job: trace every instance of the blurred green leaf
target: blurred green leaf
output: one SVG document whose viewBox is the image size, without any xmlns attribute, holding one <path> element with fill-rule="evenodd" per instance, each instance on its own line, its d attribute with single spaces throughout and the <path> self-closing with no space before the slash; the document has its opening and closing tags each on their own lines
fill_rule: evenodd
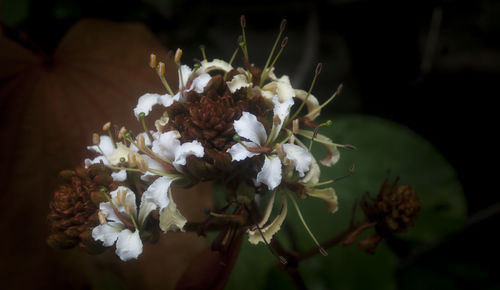
<svg viewBox="0 0 500 290">
<path fill-rule="evenodd" d="M 397 176 L 401 177 L 400 184 L 408 184 L 417 191 L 422 205 L 422 209 L 414 227 L 399 237 L 420 243 L 430 243 L 441 239 L 462 228 L 466 212 L 466 204 L 461 187 L 452 168 L 430 143 L 406 127 L 376 117 L 353 115 L 334 118 L 334 127 L 324 128 L 319 132 L 339 143 L 348 143 L 356 146 L 357 150 L 341 150 L 341 158 L 338 164 L 330 168 L 322 167 L 322 181 L 345 175 L 350 167 L 355 164 L 355 174 L 348 178 L 333 184 L 339 198 L 340 210 L 335 214 L 328 214 L 322 201 L 311 198 L 299 202 L 302 212 L 311 229 L 321 242 L 346 229 L 350 220 L 353 205 L 366 192 L 376 195 L 387 174 L 387 170 L 391 170 L 391 181 Z M 329 256 L 325 257 L 318 255 L 301 263 L 299 269 L 307 285 L 312 289 L 396 289 L 395 275 L 398 264 L 397 256 L 382 242 L 374 255 L 366 254 L 355 246 L 328 249 Z M 275 271 L 276 258 L 262 245 L 254 246 L 245 241 L 240 255 L 226 289 L 259 289 L 265 286 L 276 288 L 281 278 L 277 280 Z M 290 225 L 290 231 L 281 230 L 276 237 L 286 246 L 296 244 L 299 251 L 313 248 L 314 244 L 303 227 L 294 209 L 290 208 L 286 222 Z M 313 149 L 316 157 L 321 157 L 325 150 L 315 145 Z M 359 208 L 357 217 L 362 217 Z M 293 243 L 288 241 L 292 237 Z"/>
<path fill-rule="evenodd" d="M 13 26 L 17 26 L 23 21 L 27 19 L 29 14 L 29 0 L 2 0 L 0 3 L 0 20 L 8 25 Z"/>
</svg>

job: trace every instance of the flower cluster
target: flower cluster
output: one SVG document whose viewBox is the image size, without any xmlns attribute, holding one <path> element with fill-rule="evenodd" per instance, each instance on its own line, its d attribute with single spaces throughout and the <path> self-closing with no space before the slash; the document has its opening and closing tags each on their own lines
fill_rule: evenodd
<svg viewBox="0 0 500 290">
<path fill-rule="evenodd" d="M 229 62 L 218 59 L 208 60 L 202 47 L 203 59 L 191 68 L 181 63 L 182 50 L 178 49 L 172 59 L 178 69 L 178 85 L 173 90 L 165 77 L 165 63 L 157 62 L 156 55 L 151 55 L 150 66 L 155 69 L 166 90 L 165 94 L 147 93 L 140 97 L 133 113 L 142 126 L 143 132 L 135 134 L 123 127 L 113 131 L 110 123 L 104 124 L 105 135 L 93 134 L 93 144 L 87 148 L 98 155 L 84 161 L 87 168 L 101 163 L 111 171 L 111 177 L 118 187 L 102 190 L 107 199 L 100 203 L 97 213 L 100 224 L 92 228 L 92 237 L 107 247 L 116 243 L 116 253 L 123 261 L 139 257 L 142 251 L 143 243 L 157 227 L 164 232 L 183 230 L 187 222 L 172 198 L 171 189 L 175 186 L 190 186 L 200 182 L 210 181 L 222 183 L 227 191 L 227 201 L 237 207 L 234 211 L 247 218 L 241 225 L 247 228 L 250 243 L 268 242 L 280 228 L 287 214 L 288 201 L 292 202 L 305 226 L 318 246 L 320 246 L 305 223 L 296 200 L 311 196 L 325 200 L 329 212 L 334 213 L 337 209 L 337 195 L 332 187 L 324 187 L 336 180 L 320 181 L 320 163 L 325 166 L 333 166 L 339 159 L 338 147 L 351 148 L 350 146 L 333 143 L 331 139 L 319 133 L 321 127 L 331 126 L 331 121 L 319 124 L 314 122 L 323 107 L 339 94 L 340 88 L 325 102 L 321 105 L 311 92 L 322 65 L 316 67 L 313 83 L 308 91 L 293 88 L 287 75 L 277 77 L 274 65 L 287 42 L 286 36 L 278 46 L 286 23 L 282 23 L 278 37 L 265 66 L 261 69 L 249 62 L 244 28 L 245 24 L 242 18 L 242 35 L 235 52 Z M 327 156 L 318 161 L 310 152 L 314 141 L 326 147 Z M 154 122 L 155 130 L 149 129 L 145 122 L 151 111 L 163 109 L 163 116 Z M 281 196 L 281 211 L 270 221 L 276 194 Z M 259 212 L 261 200 L 268 192 L 272 192 L 262 214 L 254 217 L 252 213 Z M 233 67 L 233 61 L 240 50 L 243 55 L 243 67 Z M 230 215 L 210 211 L 210 215 L 223 218 Z"/>
</svg>

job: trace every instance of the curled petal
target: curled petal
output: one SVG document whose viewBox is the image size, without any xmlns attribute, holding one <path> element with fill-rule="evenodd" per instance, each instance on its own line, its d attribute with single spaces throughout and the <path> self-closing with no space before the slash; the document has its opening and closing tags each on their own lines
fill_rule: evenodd
<svg viewBox="0 0 500 290">
<path fill-rule="evenodd" d="M 145 144 L 143 145 L 147 146 L 151 146 L 152 142 L 149 137 L 149 136 L 146 132 L 142 132 L 137 135 L 137 137 L 141 136 L 144 138 Z M 134 144 L 130 144 L 130 148 L 129 149 L 134 152 L 138 152 L 139 150 Z M 150 131 L 151 134 L 155 133 L 152 131 Z"/>
<path fill-rule="evenodd" d="M 257 153 L 251 152 L 239 143 L 236 143 L 230 148 L 225 152 L 231 153 L 232 161 L 240 161 L 253 156 L 259 155 L 259 153 Z M 252 142 L 242 141 L 242 143 L 246 145 L 248 147 L 254 147 L 257 145 L 256 144 Z"/>
<path fill-rule="evenodd" d="M 307 99 L 306 105 L 309 113 L 313 111 L 317 108 L 319 107 L 319 103 L 316 97 L 314 97 L 311 93 Z M 295 89 L 295 93 L 296 97 L 304 101 L 307 95 L 307 92 L 303 90 Z M 313 120 L 320 115 L 320 111 L 317 112 L 308 118 L 312 121 Z"/>
<path fill-rule="evenodd" d="M 174 166 L 186 165 L 186 157 L 190 155 L 193 155 L 199 158 L 203 157 L 204 155 L 204 149 L 200 142 L 196 140 L 193 141 L 184 143 L 176 149 L 175 154 L 175 159 L 173 163 Z"/>
<path fill-rule="evenodd" d="M 312 157 L 310 153 L 306 150 L 297 145 L 291 144 L 284 144 L 283 149 L 286 154 L 286 158 L 294 162 L 296 171 L 298 172 L 300 177 L 304 177 L 305 173 L 309 171 L 312 163 Z"/>
<path fill-rule="evenodd" d="M 170 202 L 168 206 L 160 213 L 160 226 L 161 230 L 165 232 L 170 231 L 174 231 L 179 230 L 183 231 L 183 228 L 187 221 L 185 217 L 181 214 L 176 205 L 172 197 L 171 192 L 169 192 L 168 195 Z"/>
<path fill-rule="evenodd" d="M 261 170 L 258 174 L 256 180 L 257 184 L 263 183 L 267 185 L 270 191 L 277 187 L 281 183 L 282 179 L 282 173 L 281 162 L 278 157 L 271 157 L 265 156 L 265 161 L 263 166 Z"/>
<path fill-rule="evenodd" d="M 105 165 L 111 165 L 107 159 L 103 156 L 99 156 L 93 159 L 85 159 L 84 164 L 85 162 L 85 168 L 87 168 L 93 164 L 98 164 L 102 162 Z"/>
<path fill-rule="evenodd" d="M 140 205 L 138 219 L 139 227 L 141 227 L 142 228 L 150 213 L 157 208 L 157 206 L 153 201 L 147 200 L 146 196 L 143 194 L 141 199 L 141 203 Z"/>
<path fill-rule="evenodd" d="M 165 94 L 160 96 L 159 95 L 158 104 L 164 105 L 162 106 L 167 107 L 168 107 L 172 105 L 174 101 L 179 101 L 180 95 L 181 94 L 177 94 L 173 96 L 169 94 Z"/>
<path fill-rule="evenodd" d="M 237 134 L 242 137 L 246 138 L 260 146 L 265 143 L 267 138 L 267 134 L 264 127 L 262 123 L 258 121 L 256 116 L 252 114 L 247 112 L 243 112 L 239 120 L 234 121 L 234 128 Z"/>
<path fill-rule="evenodd" d="M 232 93 L 236 92 L 239 89 L 245 87 L 249 87 L 253 84 L 249 83 L 246 76 L 242 74 L 238 74 L 233 77 L 231 81 L 226 82 L 226 83 L 228 87 L 231 92 Z"/>
<path fill-rule="evenodd" d="M 126 170 L 121 170 L 117 172 L 112 172 L 111 175 L 113 179 L 113 181 L 122 182 L 126 180 L 127 176 Z"/>
<path fill-rule="evenodd" d="M 324 200 L 326 202 L 328 211 L 331 213 L 335 213 L 338 209 L 338 199 L 335 190 L 332 188 L 327 188 L 323 189 L 312 189 L 306 190 L 306 193 L 310 196 Z"/>
<path fill-rule="evenodd" d="M 307 184 L 317 184 L 319 181 L 320 176 L 320 172 L 321 172 L 318 164 L 314 157 L 312 157 L 312 161 L 311 164 L 310 169 L 307 173 L 300 181 L 300 183 Z"/>
<path fill-rule="evenodd" d="M 211 79 L 211 77 L 210 75 L 206 73 L 203 73 L 193 79 L 190 89 L 191 90 L 193 90 L 198 93 L 202 93 L 205 87 Z"/>
<path fill-rule="evenodd" d="M 112 152 L 112 154 L 105 156 L 112 165 L 116 165 L 120 163 L 120 159 L 124 158 L 126 162 L 128 160 L 128 156 L 131 151 L 128 147 L 123 144 L 123 143 L 120 142 L 116 144 L 117 148 Z"/>
<path fill-rule="evenodd" d="M 179 133 L 176 131 L 169 131 L 159 135 L 159 137 L 154 139 L 152 147 L 152 151 L 161 157 L 170 161 L 175 161 L 175 154 L 177 149 L 180 145 L 179 137 Z"/>
<path fill-rule="evenodd" d="M 331 166 L 337 163 L 340 157 L 340 153 L 337 148 L 337 144 L 333 143 L 333 141 L 329 138 L 321 134 L 317 134 L 313 141 L 315 141 L 322 144 L 325 148 L 327 151 L 327 156 L 321 160 L 319 161 L 325 166 Z M 312 131 L 304 130 L 299 130 L 298 133 L 300 135 L 310 139 L 312 138 L 314 133 Z"/>
<path fill-rule="evenodd" d="M 277 92 L 279 102 L 285 102 L 292 99 L 296 95 L 294 90 L 291 85 L 290 80 L 288 76 L 285 75 L 280 78 L 277 81 L 276 94 Z"/>
<path fill-rule="evenodd" d="M 216 70 L 227 72 L 231 71 L 233 68 L 230 64 L 224 61 L 217 59 L 215 59 L 210 62 L 206 60 L 201 61 L 201 66 L 199 70 L 200 71 L 206 73 L 207 73 L 211 71 Z"/>
<path fill-rule="evenodd" d="M 191 68 L 189 66 L 185 65 L 181 65 L 180 71 L 178 71 L 179 89 L 185 87 L 190 76 L 192 72 Z"/>
<path fill-rule="evenodd" d="M 135 115 L 138 120 L 140 115 L 138 114 L 143 113 L 147 116 L 151 111 L 153 106 L 157 104 L 159 104 L 159 100 L 160 96 L 159 94 L 146 93 L 139 98 L 137 106 L 133 109 Z"/>
<path fill-rule="evenodd" d="M 278 136 L 281 129 L 285 120 L 289 114 L 290 110 L 294 103 L 292 98 L 288 99 L 284 102 L 280 102 L 278 96 L 274 96 L 273 99 L 274 106 L 273 111 L 275 117 L 276 115 L 279 119 L 277 123 L 273 121 L 273 125 L 272 132 L 275 132 L 274 136 L 271 141 L 271 142 L 275 140 Z"/>
<path fill-rule="evenodd" d="M 133 233 L 128 229 L 124 229 L 119 233 L 116 244 L 116 253 L 122 261 L 127 261 L 131 259 L 136 259 L 142 253 L 143 245 L 139 235 L 139 231 L 135 230 Z"/>
<path fill-rule="evenodd" d="M 177 178 L 173 178 L 164 176 L 155 180 L 148 188 L 143 194 L 143 197 L 147 200 L 152 202 L 158 206 L 161 210 L 168 206 L 171 201 L 168 197 L 168 193 L 170 190 L 171 183 Z"/>
<path fill-rule="evenodd" d="M 287 200 L 282 193 L 282 207 L 280 212 L 278 216 L 267 226 L 261 229 L 263 235 L 267 242 L 270 242 L 273 237 L 279 230 L 284 221 L 287 214 Z M 264 240 L 258 229 L 248 231 L 249 237 L 249 242 L 253 244 L 257 244 L 260 242 L 264 242 Z"/>
<path fill-rule="evenodd" d="M 102 241 L 104 246 L 107 247 L 112 246 L 117 239 L 119 234 L 124 227 L 122 224 L 118 223 L 111 222 L 109 223 L 103 224 L 95 227 L 92 231 L 92 236 L 94 240 L 97 240 Z"/>
</svg>

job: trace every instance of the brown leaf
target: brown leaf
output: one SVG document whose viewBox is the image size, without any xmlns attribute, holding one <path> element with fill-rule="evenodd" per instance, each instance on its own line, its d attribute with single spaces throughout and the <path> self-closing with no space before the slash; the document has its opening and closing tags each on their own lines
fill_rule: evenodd
<svg viewBox="0 0 500 290">
<path fill-rule="evenodd" d="M 92 268 L 93 259 L 81 253 L 55 252 L 45 245 L 47 230 L 45 219 L 58 171 L 80 165 L 84 157 L 89 156 L 86 146 L 91 144 L 91 132 L 99 132 L 103 124 L 107 121 L 133 129 L 140 128 L 132 112 L 139 96 L 147 92 L 165 93 L 155 72 L 148 66 L 149 54 L 154 53 L 164 62 L 167 58 L 166 51 L 144 25 L 136 23 L 119 23 L 97 20 L 82 20 L 74 25 L 62 40 L 52 56 L 38 55 L 0 34 L 0 95 L 1 131 L 4 138 L 0 148 L 4 154 L 0 172 L 2 188 L 0 199 L 0 228 L 6 237 L 0 239 L 2 261 L 0 270 L 10 278 L 4 284 L 4 288 L 35 288 L 39 287 L 62 288 L 70 284 L 72 288 L 89 287 L 89 271 L 83 270 L 83 265 Z M 199 239 L 181 238 L 184 249 L 194 255 L 204 247 Z M 170 83 L 177 83 L 174 63 L 170 61 L 167 66 Z"/>
</svg>

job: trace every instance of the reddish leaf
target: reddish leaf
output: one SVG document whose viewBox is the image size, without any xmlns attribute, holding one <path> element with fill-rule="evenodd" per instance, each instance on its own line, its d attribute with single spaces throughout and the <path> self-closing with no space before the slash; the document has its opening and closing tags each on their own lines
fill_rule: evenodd
<svg viewBox="0 0 500 290">
<path fill-rule="evenodd" d="M 91 267 L 94 260 L 87 258 L 86 254 L 65 252 L 57 253 L 44 244 L 47 233 L 45 219 L 48 209 L 48 203 L 55 185 L 58 171 L 80 165 L 84 157 L 88 155 L 85 146 L 90 144 L 92 132 L 98 132 L 103 124 L 108 121 L 133 129 L 139 127 L 132 112 L 139 96 L 147 92 L 164 92 L 160 81 L 148 65 L 149 53 L 156 53 L 161 60 L 167 59 L 166 51 L 144 25 L 95 20 L 83 20 L 73 26 L 60 43 L 53 56 L 39 56 L 8 38 L 0 35 L 0 104 L 2 141 L 0 147 L 4 154 L 0 174 L 3 187 L 0 198 L 0 228 L 4 236 L 0 243 L 2 260 L 0 271 L 11 278 L 3 283 L 3 288 L 63 288 L 69 285 L 73 288 L 87 287 Z M 193 257 L 203 248 L 203 241 L 198 238 L 179 238 L 186 252 L 181 254 L 178 276 L 189 261 L 186 257 Z M 174 64 L 169 62 L 167 76 L 176 76 Z M 176 238 L 167 240 L 168 248 L 173 251 Z M 178 279 L 165 270 L 164 277 L 170 279 Z M 82 269 L 86 262 L 87 271 Z M 177 79 L 169 79 L 174 84 Z"/>
</svg>

